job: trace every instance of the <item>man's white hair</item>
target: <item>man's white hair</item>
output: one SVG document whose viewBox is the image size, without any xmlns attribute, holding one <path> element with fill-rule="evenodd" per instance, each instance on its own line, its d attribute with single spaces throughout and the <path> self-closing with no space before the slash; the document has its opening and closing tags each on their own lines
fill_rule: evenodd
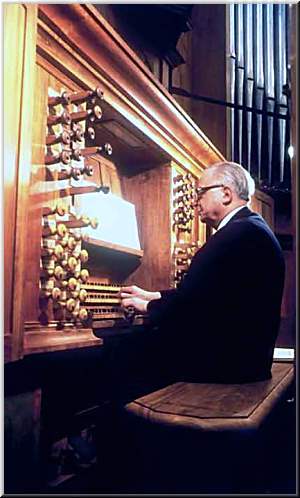
<svg viewBox="0 0 300 498">
<path fill-rule="evenodd" d="M 244 200 L 249 201 L 251 197 L 255 192 L 255 183 L 249 172 L 239 164 L 234 162 L 221 162 L 213 165 L 209 167 L 209 171 L 211 171 L 217 174 L 219 180 L 225 185 L 231 187 L 235 191 L 239 198 Z"/>
</svg>

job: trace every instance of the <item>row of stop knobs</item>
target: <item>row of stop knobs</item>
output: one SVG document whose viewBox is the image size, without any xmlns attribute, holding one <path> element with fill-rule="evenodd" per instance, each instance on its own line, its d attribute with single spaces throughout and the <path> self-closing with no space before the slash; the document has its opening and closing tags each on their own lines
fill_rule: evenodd
<svg viewBox="0 0 300 498">
<path fill-rule="evenodd" d="M 70 236 L 75 239 L 79 237 L 81 240 L 82 236 L 81 233 L 76 233 L 70 234 L 69 231 L 70 228 L 81 228 L 90 226 L 95 229 L 97 228 L 99 223 L 97 218 L 91 218 L 84 215 L 82 216 L 75 217 L 66 221 L 58 221 L 52 220 L 44 225 L 42 231 L 42 236 L 47 237 L 57 235 L 61 239 L 60 243 L 64 246 L 68 244 L 70 249 L 71 240 L 69 240 Z"/>
<path fill-rule="evenodd" d="M 67 209 L 64 205 L 58 205 L 53 208 L 49 207 L 43 208 L 43 215 L 44 225 L 42 229 L 42 236 L 41 259 L 42 262 L 40 288 L 41 308 L 47 307 L 50 298 L 53 305 L 53 312 L 59 310 L 71 317 L 84 322 L 88 319 L 88 311 L 81 306 L 87 298 L 87 291 L 81 288 L 81 283 L 86 283 L 89 277 L 89 273 L 87 269 L 80 266 L 88 261 L 88 252 L 81 247 L 82 239 L 82 233 L 77 229 L 89 224 L 95 227 L 99 222 L 83 216 L 79 217 L 73 216 L 67 220 L 51 219 L 50 215 L 61 217 L 66 215 Z"/>
<path fill-rule="evenodd" d="M 41 308 L 48 310 L 49 299 L 51 300 L 54 316 L 63 321 L 71 318 L 85 322 L 88 318 L 88 311 L 81 305 L 87 300 L 87 291 L 80 286 L 89 279 L 89 271 L 80 266 L 88 261 L 88 252 L 81 247 L 82 235 L 79 229 L 89 226 L 95 229 L 98 225 L 98 220 L 84 216 L 77 216 L 69 212 L 61 205 L 54 208 L 43 207 L 43 218 L 41 259 L 42 263 L 40 285 Z M 48 99 L 47 133 L 46 142 L 47 152 L 45 156 L 46 174 L 46 180 L 61 180 L 72 179 L 79 180 L 82 174 L 93 176 L 93 167 L 82 160 L 88 156 L 101 153 L 111 156 L 112 150 L 110 144 L 93 147 L 84 147 L 84 140 L 94 141 L 95 137 L 94 124 L 102 118 L 102 110 L 97 101 L 103 99 L 103 92 L 97 87 L 95 91 L 83 91 L 74 93 L 64 92 L 60 95 Z M 91 108 L 85 109 L 72 107 L 86 103 Z M 52 169 L 50 165 L 62 164 L 60 170 Z M 73 161 L 78 161 L 78 167 L 74 165 Z M 62 109 L 55 108 L 62 105 Z"/>
<path fill-rule="evenodd" d="M 173 228 L 182 231 L 191 233 L 192 229 L 191 226 L 191 222 L 194 217 L 193 205 L 194 193 L 194 187 L 192 174 L 188 173 L 186 175 L 181 174 L 174 177 L 173 182 L 175 186 L 173 189 L 174 200 L 173 203 L 174 208 L 173 215 Z"/>
<path fill-rule="evenodd" d="M 86 290 L 81 288 L 81 284 L 86 282 L 89 277 L 89 273 L 87 269 L 81 267 L 79 259 L 83 260 L 87 261 L 87 252 L 81 249 L 79 258 L 71 256 L 65 259 L 61 260 L 55 256 L 50 259 L 51 263 L 49 266 L 49 260 L 42 258 L 46 268 L 42 268 L 41 283 L 41 300 L 48 301 L 49 297 L 53 303 L 53 309 L 64 309 L 74 318 L 78 318 L 83 321 L 88 318 L 88 311 L 80 305 L 86 301 L 88 294 Z M 58 253 L 55 250 L 55 255 Z"/>
<path fill-rule="evenodd" d="M 103 153 L 108 156 L 112 154 L 112 147 L 108 142 L 100 146 L 79 148 L 75 142 L 83 142 L 86 137 L 92 142 L 95 138 L 95 132 L 93 125 L 102 118 L 102 108 L 98 105 L 94 105 L 98 99 L 103 99 L 103 93 L 99 87 L 94 91 L 85 91 L 73 93 L 64 92 L 59 96 L 53 97 L 49 97 L 48 101 L 49 113 L 47 117 L 48 134 L 46 137 L 47 152 L 45 156 L 45 164 L 47 166 L 59 163 L 63 164 L 63 169 L 57 173 L 58 177 L 53 177 L 51 170 L 47 172 L 47 180 L 63 180 L 72 178 L 78 181 L 83 173 L 92 177 L 93 171 L 92 165 L 86 165 L 79 167 L 71 165 L 71 161 L 80 161 L 84 158 L 94 154 Z M 54 108 L 58 105 L 68 106 L 71 104 L 79 105 L 84 103 L 89 103 L 92 107 L 85 110 L 80 109 L 75 112 L 70 112 L 65 108 L 60 113 Z M 57 144 L 61 144 L 63 149 L 53 151 L 50 147 Z M 62 130 L 60 134 L 53 130 L 56 125 L 62 125 Z M 86 122 L 85 131 L 79 122 Z"/>
<path fill-rule="evenodd" d="M 173 254 L 175 270 L 174 273 L 174 281 L 176 286 L 179 284 L 185 275 L 190 265 L 193 256 L 199 247 L 197 243 L 193 243 L 189 244 L 187 243 L 183 244 L 177 243 L 174 248 L 174 252 Z"/>
</svg>

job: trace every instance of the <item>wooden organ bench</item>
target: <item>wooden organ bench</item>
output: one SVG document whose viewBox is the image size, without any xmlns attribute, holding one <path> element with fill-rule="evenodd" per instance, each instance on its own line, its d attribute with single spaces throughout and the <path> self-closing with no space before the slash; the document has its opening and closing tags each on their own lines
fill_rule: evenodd
<svg viewBox="0 0 300 498">
<path fill-rule="evenodd" d="M 173 384 L 135 400 L 125 406 L 126 429 L 132 450 L 135 476 L 139 475 L 141 488 L 136 491 L 157 493 L 250 492 L 257 488 L 272 466 L 272 442 L 284 429 L 282 416 L 279 422 L 280 426 L 276 427 L 276 412 L 289 396 L 294 374 L 292 363 L 273 363 L 272 378 L 268 380 L 243 384 L 214 384 L 179 382 Z M 270 472 L 276 472 L 274 466 Z"/>
</svg>

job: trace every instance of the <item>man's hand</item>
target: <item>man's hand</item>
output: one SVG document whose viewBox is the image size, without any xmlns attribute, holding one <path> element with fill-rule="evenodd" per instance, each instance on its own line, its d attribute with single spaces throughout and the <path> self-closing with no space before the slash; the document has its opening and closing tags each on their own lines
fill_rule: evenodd
<svg viewBox="0 0 300 498">
<path fill-rule="evenodd" d="M 147 301 L 137 297 L 128 297 L 130 298 L 125 298 L 121 299 L 121 305 L 125 310 L 133 307 L 135 311 L 141 314 L 145 314 L 147 311 L 147 306 L 149 301 Z"/>
<path fill-rule="evenodd" d="M 120 298 L 121 296 L 123 302 L 124 298 L 136 298 L 143 301 L 147 302 L 151 301 L 155 299 L 159 299 L 162 297 L 161 296 L 160 292 L 155 292 L 147 291 L 135 285 L 131 286 L 127 286 L 121 287 L 120 292 Z"/>
</svg>

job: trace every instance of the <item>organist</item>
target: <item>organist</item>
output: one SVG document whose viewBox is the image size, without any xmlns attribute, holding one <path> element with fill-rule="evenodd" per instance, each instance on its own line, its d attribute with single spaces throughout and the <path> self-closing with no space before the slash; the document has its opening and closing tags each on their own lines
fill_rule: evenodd
<svg viewBox="0 0 300 498">
<path fill-rule="evenodd" d="M 177 288 L 153 292 L 144 290 L 134 285 L 122 287 L 120 293 L 124 310 L 133 307 L 139 313 L 148 314 L 149 324 L 146 332 L 126 345 L 126 356 L 119 352 L 118 369 L 114 374 L 122 376 L 128 371 L 137 379 L 146 372 L 150 380 L 179 380 L 201 382 L 241 383 L 262 380 L 270 378 L 274 346 L 279 331 L 281 303 L 283 292 L 285 267 L 282 250 L 273 232 L 263 218 L 248 207 L 255 188 L 254 181 L 249 174 L 241 165 L 230 162 L 222 162 L 211 166 L 203 172 L 195 198 L 201 221 L 214 229 L 214 233 L 195 255 L 185 276 Z M 118 351 L 113 353 L 118 357 Z"/>
</svg>

